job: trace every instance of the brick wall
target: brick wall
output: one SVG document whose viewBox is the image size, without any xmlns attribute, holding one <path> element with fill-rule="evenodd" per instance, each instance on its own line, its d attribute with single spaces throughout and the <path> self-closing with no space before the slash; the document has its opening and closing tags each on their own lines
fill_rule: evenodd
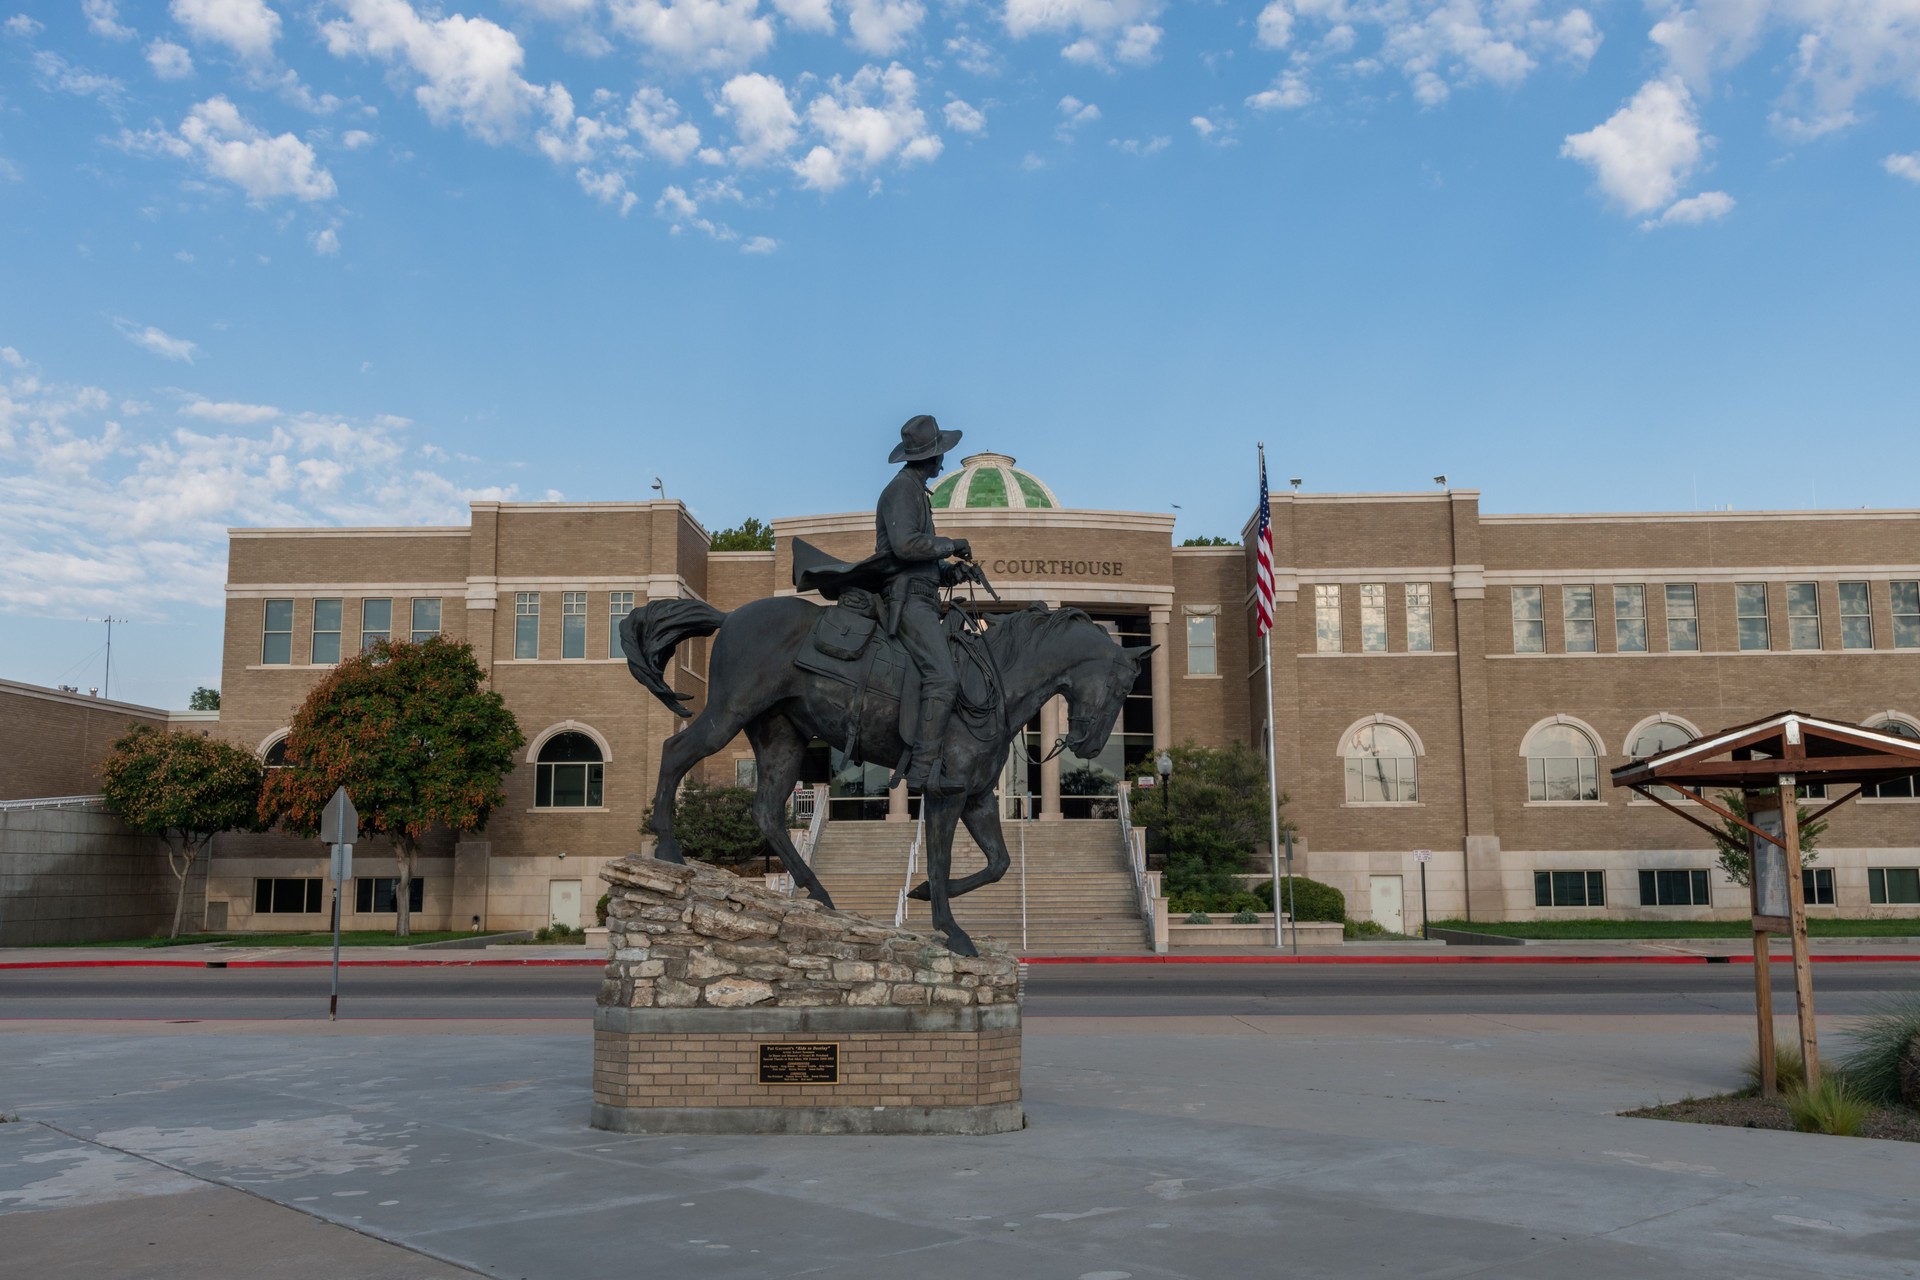
<svg viewBox="0 0 1920 1280">
<path fill-rule="evenodd" d="M 141 723 L 165 729 L 169 718 L 164 711 L 0 680 L 0 726 L 4 726 L 4 741 L 0 741 L 0 800 L 97 794 L 101 768 L 113 742 Z"/>
</svg>

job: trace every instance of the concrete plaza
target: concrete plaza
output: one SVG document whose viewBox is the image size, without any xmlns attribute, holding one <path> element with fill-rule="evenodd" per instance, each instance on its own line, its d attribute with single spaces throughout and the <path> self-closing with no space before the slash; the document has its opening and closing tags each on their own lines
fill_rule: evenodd
<svg viewBox="0 0 1920 1280">
<path fill-rule="evenodd" d="M 995 1139 L 614 1137 L 586 1128 L 590 1045 L 585 1020 L 411 1023 L 11 1022 L 0 1036 L 0 1132 L 0 1234 L 10 1273 L 46 1277 L 332 1277 L 817 1276 L 1103 1280 L 1178 1276 L 1775 1277 L 1920 1275 L 1920 1146 L 1618 1118 L 1624 1107 L 1733 1086 L 1750 1024 L 1739 1016 L 1676 1014 L 1641 1017 L 1494 1017 L 1030 1018 L 1026 1043 L 1027 1130 Z"/>
</svg>

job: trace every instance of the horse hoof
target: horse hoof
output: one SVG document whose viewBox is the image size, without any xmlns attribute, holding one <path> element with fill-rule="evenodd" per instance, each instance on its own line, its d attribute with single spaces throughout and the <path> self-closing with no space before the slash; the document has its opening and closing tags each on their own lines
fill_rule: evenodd
<svg viewBox="0 0 1920 1280">
<path fill-rule="evenodd" d="M 921 883 L 908 891 L 906 896 L 910 899 L 918 901 L 929 901 L 931 896 L 928 881 L 922 881 Z"/>
<path fill-rule="evenodd" d="M 972 957 L 978 955 L 977 949 L 969 936 L 956 926 L 951 932 L 944 933 L 942 936 L 949 950 L 955 955 Z"/>
<path fill-rule="evenodd" d="M 809 888 L 808 897 L 817 902 L 824 908 L 830 910 L 836 909 L 827 891 L 823 887 L 816 890 Z"/>
<path fill-rule="evenodd" d="M 662 839 L 657 842 L 654 854 L 654 859 L 666 862 L 684 865 L 684 858 L 677 840 L 669 839 Z"/>
</svg>

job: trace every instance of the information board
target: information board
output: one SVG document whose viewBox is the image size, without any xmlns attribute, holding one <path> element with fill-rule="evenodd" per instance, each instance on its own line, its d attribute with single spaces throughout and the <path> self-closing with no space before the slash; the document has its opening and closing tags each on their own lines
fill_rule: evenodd
<svg viewBox="0 0 1920 1280">
<path fill-rule="evenodd" d="M 839 1083 L 838 1042 L 764 1042 L 759 1044 L 758 1080 L 762 1085 L 830 1085 Z"/>
</svg>

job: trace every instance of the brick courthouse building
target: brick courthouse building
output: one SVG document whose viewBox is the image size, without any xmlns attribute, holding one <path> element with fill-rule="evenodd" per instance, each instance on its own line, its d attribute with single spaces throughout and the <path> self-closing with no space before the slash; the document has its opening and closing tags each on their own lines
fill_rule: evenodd
<svg viewBox="0 0 1920 1280">
<path fill-rule="evenodd" d="M 1278 589 L 1273 678 L 1280 778 L 1310 874 L 1345 890 L 1352 914 L 1417 923 L 1415 849 L 1433 849 L 1428 881 L 1435 915 L 1737 917 L 1746 899 L 1716 874 L 1704 837 L 1659 808 L 1606 787 L 1612 765 L 1786 707 L 1920 737 L 1920 510 L 1573 515 L 1483 515 L 1476 491 L 1401 494 L 1275 494 L 1273 503 Z M 466 527 L 232 530 L 220 734 L 272 758 L 295 708 L 326 667 L 373 637 L 442 634 L 468 641 L 530 740 L 487 829 L 430 845 L 420 890 L 422 927 L 523 927 L 590 911 L 603 862 L 638 848 L 660 743 L 678 722 L 626 673 L 612 628 L 633 604 L 691 594 L 725 609 L 790 589 L 790 546 L 797 536 L 851 560 L 873 549 L 871 513 L 776 517 L 773 552 L 710 552 L 706 533 L 677 502 L 474 504 Z M 967 538 L 1009 608 L 1034 601 L 1083 607 L 1127 645 L 1159 645 L 1101 760 L 1036 762 L 1061 728 L 1049 707 L 1010 759 L 1002 791 L 1008 815 L 1082 824 L 1089 841 L 1113 841 L 1111 810 L 1093 797 L 1162 744 L 1262 742 L 1264 677 L 1251 623 L 1252 558 L 1246 547 L 1174 547 L 1172 515 L 1070 507 L 1004 455 L 975 454 L 934 486 L 942 532 Z M 1834 814 L 1807 898 L 1817 912 L 1920 915 L 1920 804 L 1909 781 Z M 207 890 L 234 928 L 281 928 L 317 920 L 318 846 L 273 836 L 223 839 Z M 828 782 L 830 821 L 909 819 L 911 798 L 883 793 L 886 770 L 849 763 L 820 743 L 814 773 Z M 354 925 L 391 920 L 390 867 L 377 846 L 359 849 Z M 744 739 L 707 763 L 708 782 L 752 778 Z M 706 641 L 676 658 L 676 685 L 701 699 Z"/>
</svg>

